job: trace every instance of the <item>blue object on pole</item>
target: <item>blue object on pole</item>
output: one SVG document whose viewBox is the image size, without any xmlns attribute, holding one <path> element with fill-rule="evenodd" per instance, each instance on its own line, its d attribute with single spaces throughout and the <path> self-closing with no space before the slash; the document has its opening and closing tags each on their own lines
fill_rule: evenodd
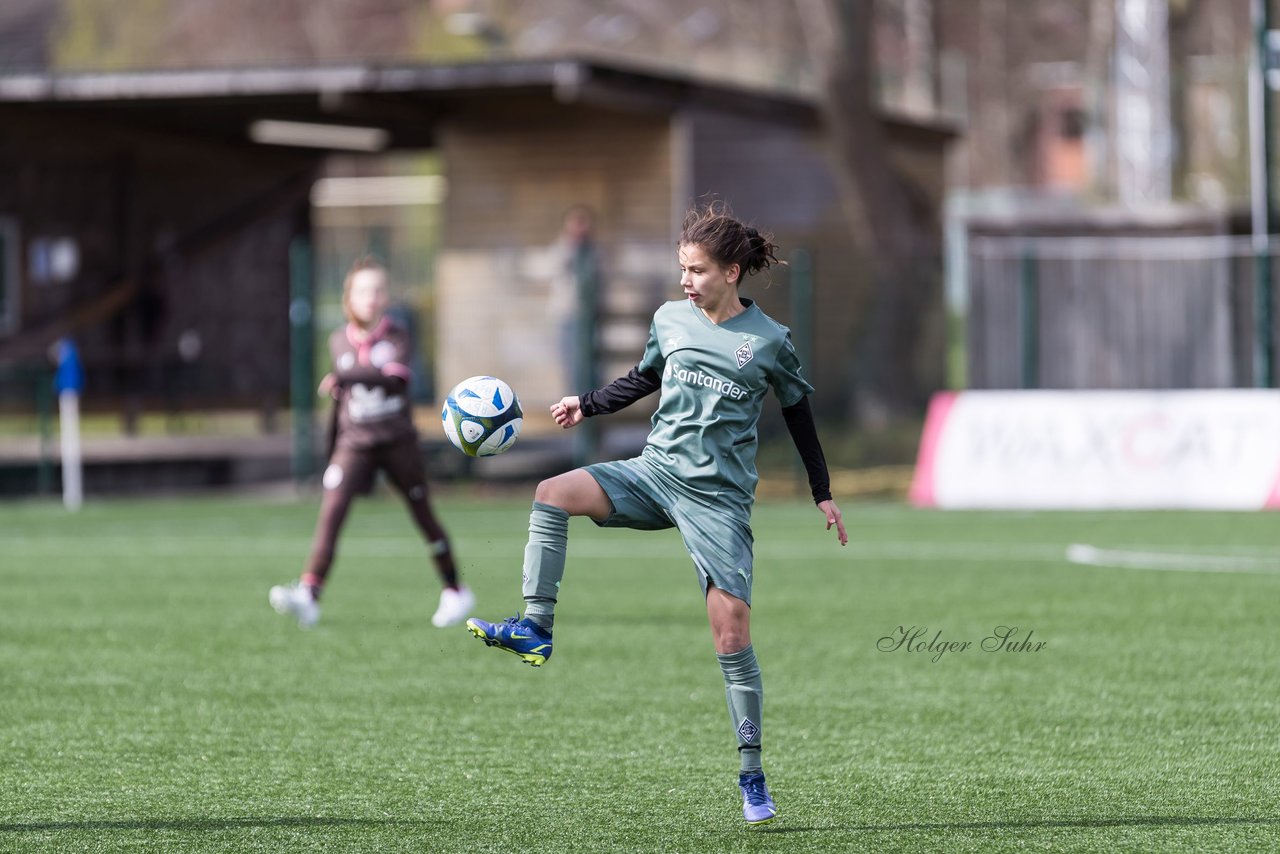
<svg viewBox="0 0 1280 854">
<path fill-rule="evenodd" d="M 60 394 L 65 391 L 82 392 L 84 384 L 84 377 L 82 365 L 76 346 L 70 338 L 62 338 L 57 343 L 57 366 L 54 381 L 55 390 Z"/>
</svg>

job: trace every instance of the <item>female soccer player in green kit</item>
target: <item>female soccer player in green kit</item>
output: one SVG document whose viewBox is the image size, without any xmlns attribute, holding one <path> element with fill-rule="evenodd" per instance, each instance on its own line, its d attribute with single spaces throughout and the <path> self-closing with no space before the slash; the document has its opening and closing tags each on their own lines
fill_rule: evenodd
<svg viewBox="0 0 1280 854">
<path fill-rule="evenodd" d="M 616 411 L 658 390 L 661 396 L 645 448 L 638 458 L 586 466 L 541 482 L 536 489 L 523 568 L 525 615 L 497 623 L 471 618 L 467 628 L 488 645 L 509 651 L 537 667 L 551 657 L 554 610 L 565 563 L 569 517 L 588 516 L 600 526 L 655 530 L 677 526 L 694 561 L 703 591 L 741 761 L 739 780 L 746 822 L 759 825 L 777 817 L 761 766 L 762 682 L 749 631 L 753 555 L 750 519 L 756 483 L 757 423 L 769 388 L 779 400 L 790 433 L 805 465 L 815 503 L 844 546 L 848 540 L 841 514 L 830 493 L 828 474 L 807 396 L 813 389 L 804 378 L 787 330 L 738 293 L 742 278 L 776 263 L 774 243 L 732 216 L 724 205 L 715 203 L 687 214 L 677 250 L 685 299 L 664 304 L 655 314 L 644 356 L 628 375 L 585 395 L 565 397 L 550 408 L 556 422 L 567 429 L 592 416 Z"/>
</svg>

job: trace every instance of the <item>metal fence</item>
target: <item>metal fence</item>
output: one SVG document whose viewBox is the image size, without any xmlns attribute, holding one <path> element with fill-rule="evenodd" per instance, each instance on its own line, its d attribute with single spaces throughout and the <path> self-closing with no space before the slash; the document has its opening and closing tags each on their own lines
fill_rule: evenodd
<svg viewBox="0 0 1280 854">
<path fill-rule="evenodd" d="M 1046 237 L 982 236 L 969 239 L 967 256 L 965 326 L 967 386 L 978 389 L 1135 389 L 1222 388 L 1271 385 L 1275 372 L 1275 326 L 1270 306 L 1274 247 L 1256 255 L 1249 239 L 1224 236 L 1099 237 Z"/>
</svg>

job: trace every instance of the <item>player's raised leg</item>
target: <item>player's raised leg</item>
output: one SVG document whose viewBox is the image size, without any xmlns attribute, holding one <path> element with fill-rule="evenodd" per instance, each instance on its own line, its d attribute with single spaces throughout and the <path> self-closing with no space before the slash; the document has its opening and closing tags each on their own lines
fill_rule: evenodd
<svg viewBox="0 0 1280 854">
<path fill-rule="evenodd" d="M 541 666 L 551 655 L 554 611 L 564 570 L 567 549 L 568 519 L 573 516 L 588 516 L 600 520 L 610 513 L 610 501 L 596 480 L 584 470 L 578 469 L 541 482 L 537 488 L 529 522 L 529 539 L 525 550 L 523 570 L 523 594 L 525 602 L 525 617 L 495 623 L 473 618 L 466 622 L 472 634 L 489 645 L 511 652 L 533 666 Z"/>
<path fill-rule="evenodd" d="M 731 724 L 734 728 L 741 765 L 739 787 L 743 797 L 744 820 L 753 825 L 769 822 L 776 817 L 776 808 L 767 788 L 761 762 L 761 747 L 763 692 L 760 670 L 751 642 L 749 627 L 750 607 L 746 602 L 712 585 L 707 591 L 707 606 L 717 657 L 723 673 Z"/>
</svg>

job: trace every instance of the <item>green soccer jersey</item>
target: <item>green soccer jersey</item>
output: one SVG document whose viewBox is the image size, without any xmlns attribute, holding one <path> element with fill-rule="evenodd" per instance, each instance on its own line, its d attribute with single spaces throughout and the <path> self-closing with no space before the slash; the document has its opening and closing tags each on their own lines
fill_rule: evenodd
<svg viewBox="0 0 1280 854">
<path fill-rule="evenodd" d="M 688 299 L 666 303 L 655 312 L 647 346 L 639 368 L 661 374 L 660 400 L 642 456 L 681 490 L 706 503 L 726 503 L 749 514 L 758 477 L 755 464 L 758 440 L 757 425 L 766 392 L 771 387 L 784 408 L 795 404 L 813 390 L 804 377 L 787 328 L 767 316 L 752 300 L 741 299 L 747 310 L 716 326 Z"/>
</svg>

